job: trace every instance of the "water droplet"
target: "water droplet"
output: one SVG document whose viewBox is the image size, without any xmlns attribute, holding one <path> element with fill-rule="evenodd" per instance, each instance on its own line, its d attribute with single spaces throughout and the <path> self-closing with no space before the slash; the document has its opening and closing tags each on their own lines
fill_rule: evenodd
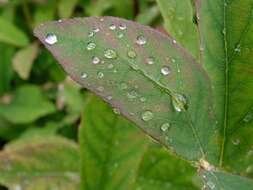
<svg viewBox="0 0 253 190">
<path fill-rule="evenodd" d="M 87 76 L 87 73 L 82 73 L 81 78 L 84 78 L 82 79 L 87 78 L 88 74 Z"/>
<path fill-rule="evenodd" d="M 240 139 L 233 139 L 232 142 L 234 145 L 239 145 L 240 143 Z"/>
<path fill-rule="evenodd" d="M 127 28 L 126 24 L 120 24 L 119 27 L 120 30 L 126 30 Z"/>
<path fill-rule="evenodd" d="M 90 42 L 88 43 L 86 48 L 88 49 L 86 50 L 90 50 L 88 51 L 95 49 L 96 48 L 96 44 L 92 42 Z"/>
<path fill-rule="evenodd" d="M 175 40 L 172 41 L 174 45 L 175 44 L 178 42 Z"/>
<path fill-rule="evenodd" d="M 149 120 L 153 119 L 154 116 L 152 112 L 150 111 L 147 111 L 143 112 L 141 117 L 143 121 L 151 121 Z"/>
<path fill-rule="evenodd" d="M 246 168 L 246 173 L 252 173 L 253 171 L 253 165 L 251 165 Z"/>
<path fill-rule="evenodd" d="M 175 110 L 178 112 L 186 111 L 187 109 L 187 101 L 184 95 L 178 94 L 173 94 L 172 97 L 172 104 Z"/>
<path fill-rule="evenodd" d="M 136 58 L 137 55 L 135 51 L 133 50 L 129 50 L 127 53 L 128 57 L 132 59 Z"/>
<path fill-rule="evenodd" d="M 89 32 L 88 35 L 88 37 L 93 37 L 94 36 L 94 32 Z"/>
<path fill-rule="evenodd" d="M 128 88 L 128 85 L 127 84 L 123 82 L 122 84 L 121 82 L 119 86 L 120 90 L 124 90 Z"/>
<path fill-rule="evenodd" d="M 145 97 L 141 97 L 140 100 L 142 102 L 146 102 L 146 98 Z"/>
<path fill-rule="evenodd" d="M 215 184 L 213 182 L 209 181 L 207 181 L 207 186 L 211 188 L 212 189 L 216 188 L 215 187 Z"/>
<path fill-rule="evenodd" d="M 132 64 L 130 65 L 132 69 L 137 70 L 139 70 L 139 68 L 137 64 Z"/>
<path fill-rule="evenodd" d="M 124 34 L 122 33 L 118 33 L 117 37 L 119 38 L 123 38 L 124 36 Z"/>
<path fill-rule="evenodd" d="M 100 18 L 100 21 L 103 22 L 104 20 L 104 18 Z"/>
<path fill-rule="evenodd" d="M 58 39 L 57 41 L 57 36 L 55 34 L 49 33 L 51 34 L 47 34 L 45 40 L 46 43 L 50 45 L 52 45 L 56 43 L 57 43 Z"/>
<path fill-rule="evenodd" d="M 104 91 L 104 87 L 103 86 L 99 86 L 98 88 L 97 86 L 97 90 L 100 92 L 103 92 Z"/>
<path fill-rule="evenodd" d="M 253 115 L 250 111 L 249 114 L 248 112 L 244 118 L 243 117 L 243 122 L 248 123 L 253 119 Z"/>
<path fill-rule="evenodd" d="M 176 61 L 173 57 L 171 60 L 174 64 Z"/>
<path fill-rule="evenodd" d="M 100 79 L 104 77 L 104 76 L 103 72 L 98 72 L 97 77 L 98 78 Z"/>
<path fill-rule="evenodd" d="M 145 37 L 141 35 L 137 37 L 136 42 L 138 45 L 142 45 L 146 44 L 147 41 Z"/>
<path fill-rule="evenodd" d="M 204 47 L 202 46 L 200 46 L 200 51 L 204 51 Z"/>
<path fill-rule="evenodd" d="M 117 58 L 117 54 L 114 50 L 110 49 L 106 49 L 108 50 L 105 50 L 104 55 L 106 58 L 111 59 L 116 59 Z"/>
<path fill-rule="evenodd" d="M 114 65 L 112 64 L 110 64 L 106 67 L 109 69 L 115 68 L 114 67 Z"/>
<path fill-rule="evenodd" d="M 110 30 L 115 30 L 116 29 L 116 25 L 115 24 L 111 24 L 109 27 Z"/>
<path fill-rule="evenodd" d="M 107 96 L 108 101 L 109 100 L 112 100 L 114 98 L 111 96 Z"/>
<path fill-rule="evenodd" d="M 153 57 L 149 57 L 146 59 L 146 63 L 149 65 L 155 64 L 154 63 L 154 58 Z"/>
<path fill-rule="evenodd" d="M 234 51 L 238 53 L 241 52 L 241 48 L 239 43 L 234 50 Z"/>
<path fill-rule="evenodd" d="M 163 132 L 167 131 L 170 127 L 171 125 L 169 123 L 165 123 L 161 125 L 161 129 Z"/>
<path fill-rule="evenodd" d="M 19 185 L 17 184 L 15 185 L 10 189 L 15 190 L 22 190 L 22 187 Z"/>
<path fill-rule="evenodd" d="M 161 68 L 161 72 L 163 75 L 167 75 L 171 73 L 171 69 L 167 66 L 165 66 Z"/>
<path fill-rule="evenodd" d="M 137 92 L 133 90 L 133 91 L 128 92 L 127 95 L 128 98 L 131 99 L 137 98 L 138 94 Z"/>
<path fill-rule="evenodd" d="M 98 32 L 101 30 L 98 28 L 93 28 L 93 32 L 97 33 Z"/>
<path fill-rule="evenodd" d="M 113 108 L 113 112 L 118 115 L 120 114 L 120 110 L 116 108 Z"/>
<path fill-rule="evenodd" d="M 92 64 L 96 64 L 95 65 L 100 63 L 100 59 L 97 57 L 95 55 L 92 59 Z"/>
</svg>

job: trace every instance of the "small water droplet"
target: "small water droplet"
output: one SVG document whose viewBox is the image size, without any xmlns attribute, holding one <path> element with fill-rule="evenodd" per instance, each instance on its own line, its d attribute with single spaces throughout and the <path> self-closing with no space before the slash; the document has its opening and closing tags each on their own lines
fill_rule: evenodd
<svg viewBox="0 0 253 190">
<path fill-rule="evenodd" d="M 89 42 L 87 45 L 86 49 L 90 51 L 91 50 L 95 49 L 96 48 L 96 44 L 92 42 Z"/>
<path fill-rule="evenodd" d="M 112 100 L 114 98 L 111 96 L 107 96 L 108 101 L 109 100 Z"/>
<path fill-rule="evenodd" d="M 251 165 L 246 168 L 246 173 L 252 173 L 253 171 L 253 165 Z"/>
<path fill-rule="evenodd" d="M 106 58 L 111 59 L 116 59 L 117 58 L 117 54 L 114 50 L 110 49 L 106 49 L 108 50 L 105 50 L 104 55 Z"/>
<path fill-rule="evenodd" d="M 115 68 L 114 67 L 114 65 L 110 63 L 107 67 L 109 69 Z"/>
<path fill-rule="evenodd" d="M 133 91 L 128 92 L 127 95 L 128 98 L 131 99 L 137 98 L 138 94 L 137 92 L 133 90 Z"/>
<path fill-rule="evenodd" d="M 176 61 L 173 57 L 171 60 L 174 64 Z"/>
<path fill-rule="evenodd" d="M 148 110 L 148 111 L 143 112 L 141 117 L 143 121 L 148 121 L 152 120 L 154 116 L 152 112 Z"/>
<path fill-rule="evenodd" d="M 97 86 L 97 90 L 100 92 L 103 92 L 104 91 L 104 87 L 103 86 L 99 86 L 98 88 Z"/>
<path fill-rule="evenodd" d="M 146 59 L 146 63 L 149 65 L 155 64 L 154 63 L 154 58 L 153 57 L 149 57 Z"/>
<path fill-rule="evenodd" d="M 120 114 L 120 110 L 116 108 L 113 108 L 113 112 L 118 115 Z"/>
<path fill-rule="evenodd" d="M 124 90 L 128 88 L 128 85 L 127 84 L 123 82 L 122 84 L 121 82 L 119 86 L 120 90 Z"/>
<path fill-rule="evenodd" d="M 92 64 L 94 64 L 95 65 L 100 63 L 100 59 L 98 57 L 94 56 L 92 59 Z"/>
<path fill-rule="evenodd" d="M 100 18 L 100 21 L 103 22 L 104 20 L 104 18 Z"/>
<path fill-rule="evenodd" d="M 202 46 L 200 46 L 200 51 L 204 51 L 204 47 Z"/>
<path fill-rule="evenodd" d="M 122 33 L 118 33 L 117 36 L 119 38 L 123 38 L 124 36 L 124 34 Z"/>
<path fill-rule="evenodd" d="M 251 121 L 252 121 L 253 117 L 253 113 L 249 112 L 250 113 L 247 113 L 243 119 L 243 122 L 248 123 Z"/>
<path fill-rule="evenodd" d="M 139 70 L 139 68 L 137 64 L 132 64 L 130 65 L 132 69 L 137 70 L 135 71 Z"/>
<path fill-rule="evenodd" d="M 137 37 L 136 42 L 138 45 L 142 45 L 146 44 L 147 41 L 145 37 L 141 35 Z"/>
<path fill-rule="evenodd" d="M 88 35 L 88 37 L 93 37 L 94 36 L 94 32 L 89 32 Z"/>
<path fill-rule="evenodd" d="M 174 45 L 175 44 L 178 42 L 175 40 L 172 41 Z"/>
<path fill-rule="evenodd" d="M 97 74 L 97 78 L 101 79 L 101 78 L 105 77 L 104 76 L 103 72 L 98 72 Z"/>
<path fill-rule="evenodd" d="M 187 101 L 184 95 L 178 94 L 173 94 L 172 97 L 172 104 L 175 110 L 178 112 L 186 111 L 187 109 Z"/>
<path fill-rule="evenodd" d="M 126 30 L 127 28 L 126 24 L 120 24 L 119 27 L 120 30 Z"/>
<path fill-rule="evenodd" d="M 169 123 L 165 123 L 161 125 L 161 129 L 164 133 L 166 131 L 170 128 L 170 124 Z"/>
<path fill-rule="evenodd" d="M 233 139 L 232 142 L 234 145 L 239 145 L 240 143 L 240 139 Z"/>
<path fill-rule="evenodd" d="M 45 40 L 46 43 L 50 45 L 55 45 L 53 44 L 57 43 L 58 40 L 56 35 L 51 33 L 49 34 L 47 34 Z"/>
<path fill-rule="evenodd" d="M 171 73 L 171 69 L 167 66 L 165 66 L 161 68 L 161 73 L 164 75 L 169 75 Z"/>
<path fill-rule="evenodd" d="M 93 28 L 93 32 L 96 33 L 100 31 L 100 29 L 98 28 Z"/>
<path fill-rule="evenodd" d="M 241 48 L 239 43 L 234 50 L 234 51 L 238 53 L 241 52 Z"/>
<path fill-rule="evenodd" d="M 132 59 L 136 58 L 137 55 L 135 51 L 133 50 L 129 50 L 127 53 L 128 57 Z"/>
<path fill-rule="evenodd" d="M 142 102 L 146 102 L 146 98 L 145 97 L 141 97 L 140 100 Z"/>
<path fill-rule="evenodd" d="M 215 184 L 211 181 L 207 181 L 207 186 L 212 189 L 216 188 L 215 187 Z"/>
<path fill-rule="evenodd" d="M 109 27 L 110 30 L 115 30 L 116 29 L 116 25 L 115 24 L 111 24 Z"/>
<path fill-rule="evenodd" d="M 82 78 L 84 79 L 88 77 L 87 73 L 82 73 L 81 75 L 81 79 Z"/>
</svg>

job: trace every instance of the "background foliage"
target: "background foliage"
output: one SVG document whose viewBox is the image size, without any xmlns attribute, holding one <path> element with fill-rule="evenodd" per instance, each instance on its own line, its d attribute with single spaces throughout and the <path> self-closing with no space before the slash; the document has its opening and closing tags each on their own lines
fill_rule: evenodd
<svg viewBox="0 0 253 190">
<path fill-rule="evenodd" d="M 80 178 L 79 169 L 82 168 L 82 189 L 125 189 L 148 190 L 185 189 L 190 190 L 198 189 L 201 185 L 200 181 L 196 175 L 195 169 L 186 162 L 170 156 L 165 150 L 142 134 L 135 126 L 116 114 L 104 103 L 68 78 L 56 62 L 52 55 L 40 45 L 33 35 L 33 28 L 43 21 L 74 17 L 110 15 L 130 19 L 146 25 L 150 25 L 163 31 L 162 27 L 163 21 L 158 6 L 154 0 L 60 0 L 0 0 L 0 139 L 0 189 L 13 189 L 17 190 L 24 189 L 32 190 L 61 189 L 80 189 Z M 82 127 L 80 133 L 86 137 L 80 141 L 81 150 L 85 156 L 81 158 L 83 164 L 79 164 L 80 157 L 79 153 L 78 128 L 81 120 Z"/>
</svg>

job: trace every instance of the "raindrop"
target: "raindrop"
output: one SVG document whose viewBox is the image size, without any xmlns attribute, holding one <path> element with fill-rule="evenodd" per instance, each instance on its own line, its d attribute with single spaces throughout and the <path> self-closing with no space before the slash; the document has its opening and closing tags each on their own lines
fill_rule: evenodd
<svg viewBox="0 0 253 190">
<path fill-rule="evenodd" d="M 153 119 L 154 116 L 152 112 L 150 111 L 147 111 L 143 112 L 141 117 L 143 121 L 151 121 L 149 120 Z"/>
<path fill-rule="evenodd" d="M 127 84 L 123 82 L 124 83 L 120 83 L 120 87 L 119 85 L 120 90 L 124 90 L 128 88 Z"/>
<path fill-rule="evenodd" d="M 57 36 L 55 34 L 49 33 L 51 34 L 47 34 L 45 40 L 46 43 L 50 45 L 52 45 L 56 43 L 57 43 L 58 39 L 57 41 Z"/>
<path fill-rule="evenodd" d="M 176 61 L 173 57 L 171 60 L 174 64 Z"/>
<path fill-rule="evenodd" d="M 112 100 L 114 98 L 111 96 L 107 96 L 108 101 L 109 100 Z"/>
<path fill-rule="evenodd" d="M 119 38 L 123 38 L 124 36 L 124 34 L 122 33 L 118 33 L 117 37 Z"/>
<path fill-rule="evenodd" d="M 204 51 L 204 47 L 202 46 L 200 46 L 200 51 Z"/>
<path fill-rule="evenodd" d="M 100 59 L 99 58 L 94 56 L 92 59 L 92 64 L 94 64 L 95 65 L 100 63 Z"/>
<path fill-rule="evenodd" d="M 154 58 L 153 57 L 149 57 L 146 59 L 146 63 L 149 65 L 155 64 L 154 63 Z"/>
<path fill-rule="evenodd" d="M 138 45 L 142 45 L 146 44 L 147 41 L 145 37 L 141 35 L 137 37 L 136 42 Z"/>
<path fill-rule="evenodd" d="M 112 24 L 109 26 L 110 31 L 111 30 L 115 30 L 116 29 L 116 25 Z"/>
<path fill-rule="evenodd" d="M 87 78 L 88 74 L 87 76 L 87 73 L 82 73 L 81 78 L 84 78 L 82 79 Z"/>
<path fill-rule="evenodd" d="M 97 33 L 98 32 L 101 30 L 98 28 L 93 28 L 93 32 Z"/>
<path fill-rule="evenodd" d="M 253 119 L 253 115 L 250 111 L 249 114 L 248 112 L 244 118 L 243 117 L 243 122 L 248 123 Z"/>
<path fill-rule="evenodd" d="M 117 58 L 117 54 L 114 50 L 110 49 L 106 49 L 108 50 L 105 50 L 104 55 L 106 58 L 111 59 L 116 59 Z"/>
<path fill-rule="evenodd" d="M 124 24 L 120 24 L 119 27 L 120 30 L 126 30 L 127 26 Z"/>
<path fill-rule="evenodd" d="M 137 98 L 138 95 L 136 91 L 133 90 L 133 91 L 128 92 L 127 95 L 128 98 L 131 99 Z"/>
<path fill-rule="evenodd" d="M 100 86 L 98 87 L 97 88 L 97 89 L 99 92 L 103 92 L 104 91 L 104 87 Z"/>
<path fill-rule="evenodd" d="M 95 49 L 96 48 L 96 44 L 92 42 L 90 42 L 88 43 L 86 48 L 88 49 L 86 50 L 90 50 L 88 51 Z"/>
<path fill-rule="evenodd" d="M 172 104 L 175 110 L 178 112 L 186 111 L 187 109 L 187 101 L 185 97 L 186 96 L 184 96 L 180 94 L 173 94 L 172 97 Z"/>
<path fill-rule="evenodd" d="M 97 77 L 98 78 L 100 79 L 104 77 L 104 76 L 103 72 L 98 72 Z"/>
<path fill-rule="evenodd" d="M 109 69 L 111 69 L 115 66 L 113 64 L 109 64 L 107 67 Z"/>
<path fill-rule="evenodd" d="M 142 102 L 146 102 L 146 98 L 145 97 L 141 97 L 140 100 Z"/>
<path fill-rule="evenodd" d="M 169 123 L 165 123 L 161 125 L 161 129 L 163 132 L 167 131 L 170 127 L 171 125 Z"/>
<path fill-rule="evenodd" d="M 136 58 L 137 55 L 135 51 L 133 50 L 129 50 L 127 53 L 128 57 L 132 59 Z"/>
<path fill-rule="evenodd" d="M 235 145 L 239 145 L 240 143 L 240 139 L 235 139 L 231 141 L 233 142 L 232 143 Z"/>
<path fill-rule="evenodd" d="M 175 40 L 172 41 L 174 45 L 175 44 L 178 42 Z"/>
<path fill-rule="evenodd" d="M 239 43 L 234 50 L 234 51 L 238 53 L 241 52 L 241 48 Z"/>
<path fill-rule="evenodd" d="M 89 32 L 88 35 L 88 37 L 93 37 L 94 36 L 94 32 Z"/>
<path fill-rule="evenodd" d="M 104 20 L 104 18 L 100 18 L 100 21 L 103 22 Z"/>
<path fill-rule="evenodd" d="M 165 66 L 161 68 L 161 72 L 163 75 L 167 75 L 171 73 L 171 69 L 167 66 Z"/>
<path fill-rule="evenodd" d="M 120 110 L 116 108 L 113 108 L 113 112 L 118 115 L 120 114 Z"/>
<path fill-rule="evenodd" d="M 207 181 L 207 186 L 211 188 L 212 189 L 216 188 L 215 187 L 215 184 L 213 182 L 209 181 Z"/>
</svg>

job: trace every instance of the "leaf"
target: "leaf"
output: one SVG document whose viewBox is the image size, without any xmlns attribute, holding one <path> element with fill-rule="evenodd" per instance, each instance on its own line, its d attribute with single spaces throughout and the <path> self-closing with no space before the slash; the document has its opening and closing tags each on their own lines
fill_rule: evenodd
<svg viewBox="0 0 253 190">
<path fill-rule="evenodd" d="M 11 81 L 13 74 L 11 62 L 11 60 L 15 50 L 14 49 L 13 47 L 6 45 L 0 44 L 0 49 L 1 53 L 0 60 L 0 96 L 2 96 L 5 92 L 9 90 L 11 85 Z"/>
<path fill-rule="evenodd" d="M 39 87 L 31 85 L 24 85 L 26 86 L 19 87 L 16 92 L 14 98 L 10 104 L 0 106 L 0 115 L 9 121 L 15 124 L 25 124 L 30 123 L 38 119 L 39 118 L 51 113 L 55 111 L 55 109 L 54 105 L 45 98 Z"/>
<path fill-rule="evenodd" d="M 212 113 L 211 93 L 208 79 L 204 70 L 172 39 L 148 27 L 121 19 L 110 17 L 91 17 L 85 18 L 72 19 L 61 22 L 49 22 L 39 26 L 35 30 L 35 34 L 53 54 L 61 64 L 69 75 L 80 84 L 94 92 L 100 96 L 121 112 L 125 116 L 134 122 L 144 130 L 148 134 L 181 156 L 188 159 L 196 161 L 201 158 L 208 159 L 210 163 L 217 163 L 219 150 L 210 143 L 217 141 L 217 135 Z M 118 29 L 111 30 L 113 23 Z M 52 38 L 56 43 L 51 43 Z"/>
<path fill-rule="evenodd" d="M 202 174 L 202 176 L 205 181 L 205 187 L 206 187 L 211 190 L 239 190 L 237 189 L 244 190 L 251 190 L 253 186 L 253 180 L 243 177 L 234 175 L 228 173 L 220 172 L 209 172 L 207 171 Z"/>
<path fill-rule="evenodd" d="M 199 39 L 197 27 L 195 23 L 194 22 L 194 10 L 191 3 L 191 0 L 180 0 L 182 1 L 174 0 L 157 0 L 157 2 L 160 8 L 163 17 L 165 22 L 165 27 L 168 32 L 169 33 L 191 53 L 194 57 L 199 58 L 199 49 L 200 51 L 199 43 Z"/>
<path fill-rule="evenodd" d="M 155 5 L 151 7 L 147 9 L 146 9 L 142 12 L 136 17 L 136 21 L 141 24 L 147 25 L 152 23 L 159 15 L 160 13 L 158 7 Z"/>
<path fill-rule="evenodd" d="M 29 40 L 25 33 L 22 31 L 17 27 L 10 22 L 5 19 L 0 17 L 0 42 L 2 42 L 6 43 L 20 47 L 22 47 L 28 45 L 29 41 Z"/>
<path fill-rule="evenodd" d="M 79 137 L 81 149 L 81 163 L 82 189 L 89 190 L 99 189 L 100 190 L 104 189 L 109 190 L 126 190 L 133 189 L 137 171 L 148 143 L 147 139 L 128 121 L 117 115 L 103 102 L 94 96 L 92 96 L 85 107 L 84 114 L 83 114 Z"/>
<path fill-rule="evenodd" d="M 58 4 L 58 9 L 60 18 L 67 18 L 71 17 L 71 15 L 73 14 L 76 4 L 77 6 L 78 0 L 70 0 L 72 1 L 61 0 Z"/>
<path fill-rule="evenodd" d="M 187 162 L 178 159 L 174 157 L 170 156 L 166 150 L 154 145 L 151 145 L 145 154 L 139 167 L 138 178 L 137 176 L 136 184 L 134 189 L 139 190 L 168 190 L 166 189 L 180 190 L 184 189 L 191 190 L 195 190 L 200 189 L 200 180 L 197 176 L 195 171 L 196 169 L 191 166 Z"/>
<path fill-rule="evenodd" d="M 221 130 L 221 135 L 219 145 L 221 147 L 220 156 L 220 166 L 241 174 L 253 177 L 252 173 L 247 173 L 247 168 L 253 165 L 253 160 L 251 154 L 253 146 L 253 77 L 252 73 L 253 69 L 253 40 L 252 35 L 253 27 L 252 23 L 253 11 L 252 13 L 253 4 L 252 0 L 236 1 L 210 0 L 203 1 L 198 0 L 196 5 L 197 7 L 202 45 L 204 49 L 202 56 L 202 63 L 209 74 L 213 86 L 215 110 L 217 119 L 217 128 Z"/>
<path fill-rule="evenodd" d="M 38 54 L 39 48 L 37 43 L 36 42 L 18 51 L 15 55 L 13 59 L 13 67 L 14 69 L 19 75 L 22 79 L 26 80 L 29 78 L 30 74 L 34 61 L 36 58 Z"/>
<path fill-rule="evenodd" d="M 55 189 L 64 190 L 75 190 L 79 189 L 79 175 L 78 170 L 79 156 L 76 144 L 61 137 L 55 136 L 49 136 L 46 138 L 35 138 L 25 141 L 21 139 L 17 142 L 6 146 L 4 150 L 0 154 L 0 183 L 12 189 L 41 190 Z"/>
</svg>

